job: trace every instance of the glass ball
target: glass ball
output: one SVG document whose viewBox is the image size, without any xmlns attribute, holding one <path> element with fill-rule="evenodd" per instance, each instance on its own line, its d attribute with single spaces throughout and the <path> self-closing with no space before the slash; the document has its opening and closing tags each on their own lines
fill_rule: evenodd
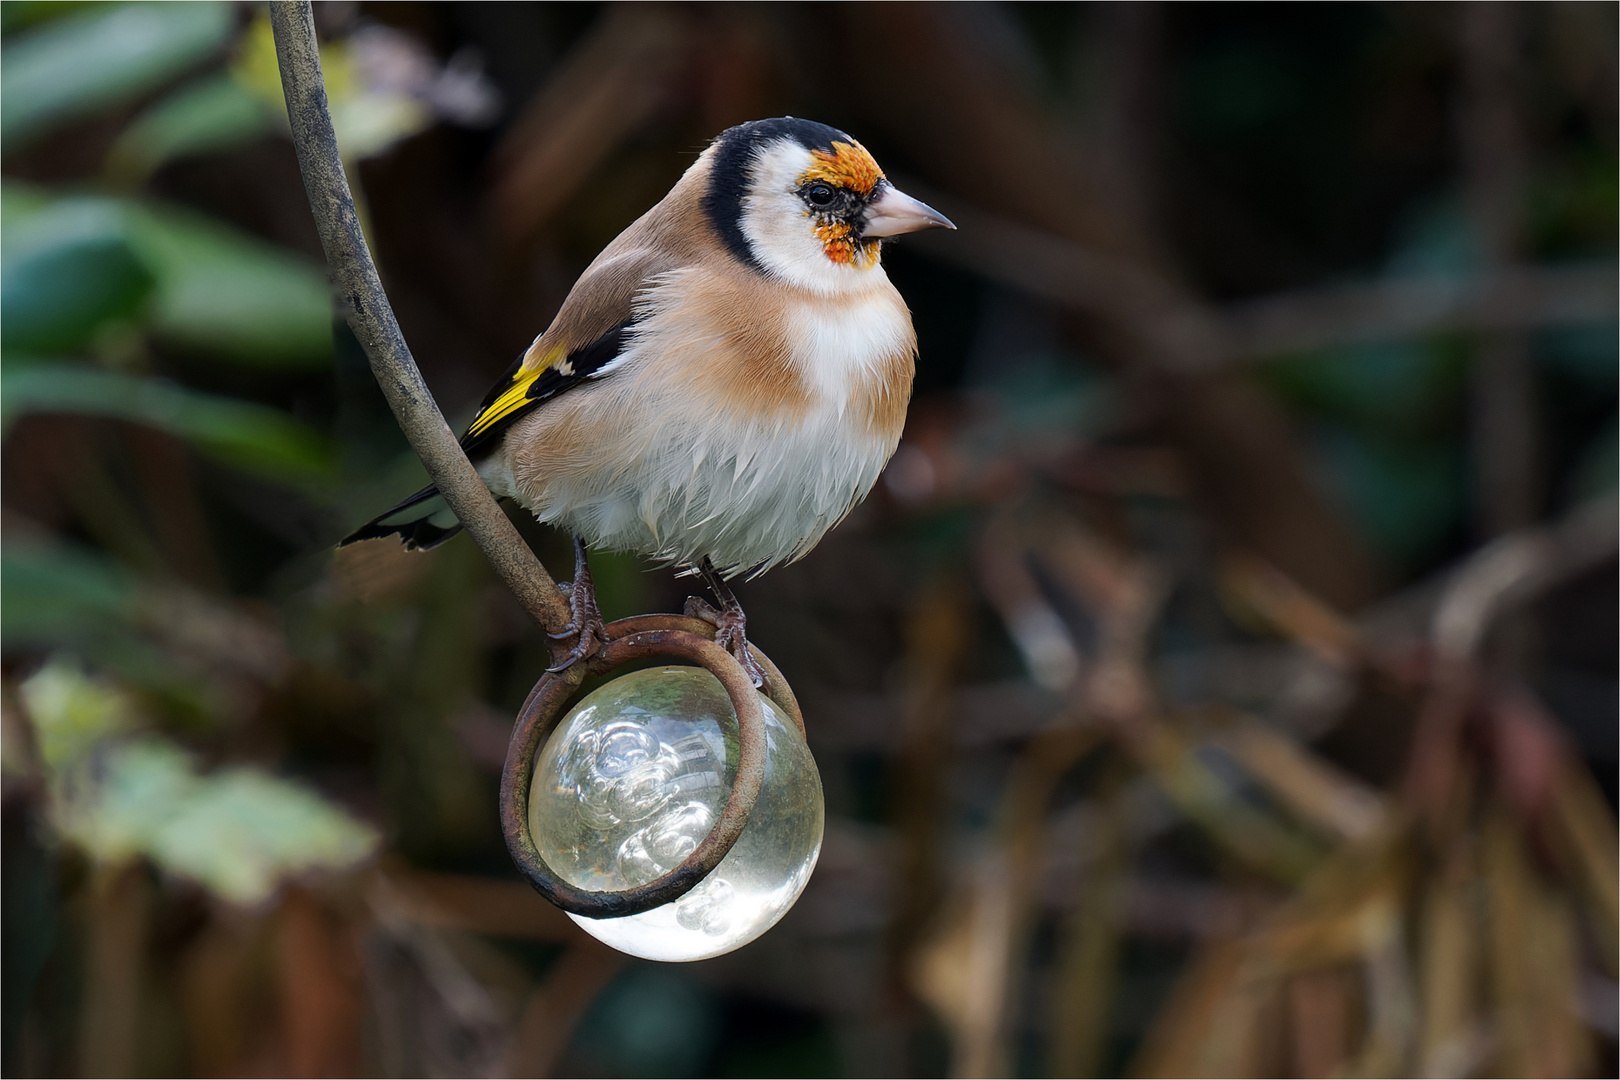
<svg viewBox="0 0 1620 1080">
<path fill-rule="evenodd" d="M 729 696 L 717 678 L 703 668 L 670 666 L 643 670 L 615 679 L 588 695 L 557 725 L 538 758 L 530 791 L 529 826 L 538 851 L 554 873 L 574 886 L 593 891 L 619 891 L 644 885 L 679 865 L 708 835 L 730 796 L 739 757 L 738 725 Z M 766 742 L 765 774 L 757 803 L 732 849 L 699 885 L 673 902 L 635 916 L 607 919 L 568 916 L 597 939 L 628 954 L 657 961 L 696 961 L 729 952 L 759 937 L 782 917 L 799 897 L 818 859 L 824 828 L 823 794 L 816 765 L 798 729 L 761 694 Z"/>
</svg>

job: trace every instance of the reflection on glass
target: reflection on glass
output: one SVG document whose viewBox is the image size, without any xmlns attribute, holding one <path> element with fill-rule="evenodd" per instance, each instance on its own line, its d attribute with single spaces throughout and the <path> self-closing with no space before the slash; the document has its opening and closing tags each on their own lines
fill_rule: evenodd
<svg viewBox="0 0 1620 1080">
<path fill-rule="evenodd" d="M 594 891 L 616 891 L 643 885 L 675 867 L 699 845 L 718 819 L 730 794 L 738 760 L 737 723 L 728 697 L 716 677 L 701 668 L 663 667 L 622 676 L 591 693 L 561 721 L 540 754 L 530 791 L 530 829 L 540 854 L 557 875 L 575 886 Z M 793 905 L 810 877 L 821 846 L 824 815 L 821 785 L 813 758 L 798 730 L 762 694 L 767 750 L 763 788 L 748 824 L 731 851 L 702 883 L 673 903 L 629 918 L 599 920 L 570 916 L 589 933 L 618 950 L 647 959 L 677 961 L 704 959 L 731 951 L 762 935 Z"/>
</svg>

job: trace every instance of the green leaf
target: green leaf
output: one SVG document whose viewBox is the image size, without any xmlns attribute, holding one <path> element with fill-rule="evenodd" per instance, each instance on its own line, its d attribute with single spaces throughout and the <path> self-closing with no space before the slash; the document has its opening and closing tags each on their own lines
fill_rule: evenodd
<svg viewBox="0 0 1620 1080">
<path fill-rule="evenodd" d="M 8 648 L 73 642 L 92 632 L 127 624 L 134 616 L 138 588 L 133 578 L 113 561 L 91 551 L 67 546 L 47 546 L 23 540 L 8 539 L 0 556 L 0 604 L 4 609 L 4 619 L 0 623 L 0 640 Z"/>
<path fill-rule="evenodd" d="M 70 768 L 54 779 L 51 817 L 56 830 L 101 862 L 116 863 L 144 854 L 177 805 L 182 805 L 196 781 L 189 754 L 165 740 L 148 738 L 113 746 L 96 757 L 95 768 Z"/>
<path fill-rule="evenodd" d="M 191 3 L 144 3 L 92 8 L 42 25 L 9 41 L 0 55 L 0 146 L 10 148 L 47 131 L 53 124 L 122 102 L 155 87 L 195 65 L 224 45 L 233 28 L 233 11 L 227 3 L 199 0 Z"/>
<path fill-rule="evenodd" d="M 54 201 L 53 197 L 43 189 L 30 184 L 7 178 L 0 181 L 0 220 L 4 220 L 5 230 L 0 232 L 0 246 L 9 247 L 20 223 L 50 207 Z"/>
<path fill-rule="evenodd" d="M 191 674 L 178 670 L 171 651 L 163 648 L 145 622 L 143 607 L 149 603 L 147 592 L 131 573 L 99 552 L 71 545 L 44 545 L 30 540 L 8 539 L 0 558 L 0 604 L 4 609 L 0 640 L 6 650 L 65 648 L 140 686 L 163 694 L 176 703 L 186 704 L 197 697 L 197 681 Z"/>
<path fill-rule="evenodd" d="M 67 771 L 53 784 L 52 817 L 58 831 L 101 861 L 116 862 L 143 854 L 167 872 L 194 880 L 226 901 L 250 906 L 267 901 L 286 878 L 313 872 L 347 870 L 371 856 L 379 840 L 375 830 L 310 790 L 251 767 L 227 769 L 212 775 L 201 775 L 192 756 L 167 740 L 147 737 L 108 746 L 92 767 Z"/>
<path fill-rule="evenodd" d="M 128 184 L 139 183 L 165 162 L 181 156 L 223 150 L 249 142 L 274 128 L 265 105 L 228 73 L 219 73 L 186 85 L 163 98 L 139 115 L 117 140 L 109 154 L 107 173 Z"/>
<path fill-rule="evenodd" d="M 319 367 L 331 363 L 331 296 L 321 270 L 308 260 L 212 219 L 173 208 L 130 200 L 76 197 L 57 199 L 29 186 L 9 181 L 0 187 L 0 212 L 7 225 L 0 238 L 7 273 L 26 260 L 43 257 L 70 242 L 111 246 L 120 242 L 153 279 L 145 311 L 151 330 L 167 343 L 247 366 L 264 368 Z M 91 287 L 57 273 L 37 303 L 67 312 L 91 309 Z M 8 280 L 6 323 L 13 316 Z M 17 347 L 45 351 L 25 344 L 19 337 Z M 111 275 L 111 267 L 94 271 Z"/>
<path fill-rule="evenodd" d="M 42 760 L 50 769 L 60 769 L 81 758 L 101 740 L 130 728 L 134 709 L 127 695 L 108 680 L 96 678 L 86 673 L 78 663 L 59 654 L 21 684 L 21 694 L 34 728 Z"/>
<path fill-rule="evenodd" d="M 130 204 L 131 237 L 137 252 L 153 269 L 159 281 L 151 312 L 153 331 L 170 342 L 249 365 L 271 367 L 324 365 L 330 362 L 332 351 L 330 294 L 322 272 L 306 260 L 213 221 L 178 210 Z"/>
<path fill-rule="evenodd" d="M 307 789 L 248 767 L 225 770 L 196 784 L 187 801 L 154 838 L 151 853 L 156 862 L 169 871 L 196 879 L 227 901 L 252 905 L 267 900 L 282 878 L 303 873 L 346 869 L 369 857 L 379 840 L 373 829 Z"/>
<path fill-rule="evenodd" d="M 0 0 L 0 32 L 9 35 L 19 32 L 29 27 L 55 20 L 105 0 Z"/>
<path fill-rule="evenodd" d="M 0 272 L 0 306 L 4 312 L 0 336 L 6 348 L 47 353 L 67 353 L 79 350 L 107 323 L 134 315 L 152 291 L 153 275 L 128 242 L 124 212 L 117 204 L 100 200 L 64 200 L 8 229 Z"/>
<path fill-rule="evenodd" d="M 34 364 L 14 370 L 8 367 L 0 375 L 0 419 L 7 423 L 26 412 L 98 415 L 145 424 L 181 437 L 222 462 L 281 481 L 322 477 L 330 472 L 332 458 L 325 441 L 309 428 L 273 408 L 191 390 L 168 381 L 66 364 Z"/>
<path fill-rule="evenodd" d="M 427 129 L 434 121 L 433 111 L 426 103 L 396 87 L 368 79 L 356 57 L 356 50 L 343 40 L 322 42 L 320 54 L 329 107 L 341 155 L 346 164 L 379 154 L 400 141 Z M 260 13 L 241 36 L 232 72 L 244 88 L 271 108 L 273 116 L 285 117 L 285 104 L 271 26 L 267 17 Z M 432 63 L 424 57 L 395 55 L 393 64 Z"/>
</svg>

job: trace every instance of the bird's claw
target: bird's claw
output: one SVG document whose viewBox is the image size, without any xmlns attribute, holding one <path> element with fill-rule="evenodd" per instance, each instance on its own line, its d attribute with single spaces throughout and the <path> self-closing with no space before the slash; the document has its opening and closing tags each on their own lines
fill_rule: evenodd
<svg viewBox="0 0 1620 1080">
<path fill-rule="evenodd" d="M 560 586 L 567 597 L 571 616 L 569 625 L 561 631 L 547 634 L 552 640 L 563 640 L 573 637 L 576 641 L 570 652 L 554 666 L 547 668 L 548 673 L 558 673 L 604 650 L 608 642 L 603 618 L 597 602 L 583 542 L 576 536 L 575 541 L 576 556 L 574 581 Z"/>
<path fill-rule="evenodd" d="M 746 637 L 746 615 L 734 599 L 718 609 L 700 597 L 689 597 L 684 608 L 686 616 L 702 619 L 716 628 L 715 643 L 730 652 L 748 676 L 756 689 L 763 689 L 766 683 L 766 673 L 753 655 Z"/>
</svg>

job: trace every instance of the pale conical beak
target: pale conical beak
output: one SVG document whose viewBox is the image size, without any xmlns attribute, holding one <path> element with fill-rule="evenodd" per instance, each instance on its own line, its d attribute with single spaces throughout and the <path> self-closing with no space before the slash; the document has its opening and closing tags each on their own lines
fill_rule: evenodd
<svg viewBox="0 0 1620 1080">
<path fill-rule="evenodd" d="M 954 230 L 956 226 L 946 217 L 926 204 L 900 191 L 884 180 L 880 193 L 868 206 L 864 226 L 861 231 L 862 237 L 886 237 L 933 228 L 945 228 Z"/>
</svg>

